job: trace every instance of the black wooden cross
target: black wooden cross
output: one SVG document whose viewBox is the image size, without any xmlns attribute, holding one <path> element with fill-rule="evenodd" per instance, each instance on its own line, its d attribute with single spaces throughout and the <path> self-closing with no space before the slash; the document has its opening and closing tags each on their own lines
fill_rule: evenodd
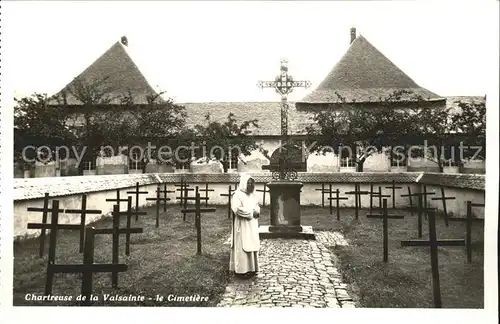
<svg viewBox="0 0 500 324">
<path fill-rule="evenodd" d="M 360 184 L 356 183 L 355 184 L 355 189 L 356 190 L 352 191 L 345 192 L 345 194 L 352 195 L 354 195 L 355 201 L 355 216 L 356 220 L 358 220 L 359 214 L 359 209 L 361 206 L 361 196 L 363 195 L 370 194 L 370 192 L 368 191 L 361 191 L 360 188 Z"/>
<path fill-rule="evenodd" d="M 392 191 L 392 208 L 395 208 L 396 204 L 395 205 L 396 189 L 402 189 L 402 187 L 398 186 L 395 185 L 395 180 L 393 180 L 392 183 L 392 185 L 388 187 L 384 187 L 387 189 L 391 189 Z"/>
<path fill-rule="evenodd" d="M 68 228 L 66 227 L 70 225 L 72 230 L 74 227 L 79 225 L 58 224 L 58 219 L 59 213 L 65 211 L 59 208 L 59 200 L 52 200 L 52 208 L 48 209 L 51 213 L 51 220 L 50 224 L 42 223 L 44 224 L 36 223 L 28 223 L 27 228 L 30 229 L 50 229 L 49 244 L 48 261 L 46 281 L 45 292 L 48 296 L 48 287 L 52 287 L 53 275 L 50 265 L 55 262 L 55 258 L 57 239 L 57 233 L 58 229 Z"/>
<path fill-rule="evenodd" d="M 181 212 L 183 208 L 184 209 L 187 209 L 187 203 L 189 196 L 189 191 L 194 191 L 194 188 L 188 188 L 190 187 L 186 184 L 185 186 L 180 188 L 181 189 L 177 189 L 177 191 L 180 191 L 180 197 L 177 197 L 175 198 L 180 200 L 181 208 Z M 183 214 L 183 221 L 186 221 L 186 213 L 182 212 Z"/>
<path fill-rule="evenodd" d="M 336 200 L 336 210 L 337 220 L 340 220 L 340 206 L 339 204 L 340 200 L 346 200 L 349 198 L 347 197 L 339 197 L 340 192 L 339 188 L 332 192 L 336 194 L 336 196 L 335 197 L 331 197 L 327 198 L 330 200 L 330 206 L 332 200 Z"/>
<path fill-rule="evenodd" d="M 86 215 L 89 214 L 102 214 L 102 210 L 87 210 L 87 195 L 83 193 L 82 198 L 82 202 L 81 209 L 66 209 L 64 213 L 71 214 L 80 214 L 80 226 L 79 230 L 80 230 L 79 252 L 82 253 L 84 248 L 85 229 L 86 223 Z"/>
<path fill-rule="evenodd" d="M 208 183 L 205 183 L 205 189 L 199 189 L 199 192 L 205 192 L 205 207 L 209 206 L 208 205 L 208 203 L 209 197 L 208 192 L 213 192 L 216 190 L 214 189 L 209 189 L 208 187 Z"/>
<path fill-rule="evenodd" d="M 127 216 L 126 225 L 126 229 L 131 229 L 131 221 L 133 214 L 134 216 L 135 214 L 136 218 L 140 215 L 147 215 L 147 212 L 144 211 L 142 212 L 136 209 L 134 211 L 132 208 L 132 197 L 128 197 L 127 204 L 127 210 L 123 212 L 119 211 L 119 216 Z M 132 232 L 126 232 L 126 256 L 130 255 L 130 236 Z"/>
<path fill-rule="evenodd" d="M 445 195 L 445 191 L 443 186 L 441 186 L 441 197 L 435 198 L 431 198 L 431 200 L 441 200 L 443 205 L 444 216 L 446 227 L 448 227 L 449 226 L 447 209 L 446 202 L 448 200 L 454 200 L 457 198 L 453 197 L 446 197 Z"/>
<path fill-rule="evenodd" d="M 51 233 L 55 233 L 49 237 L 49 256 L 48 254 L 49 261 L 55 261 L 55 256 L 56 242 L 57 232 L 59 229 L 74 230 L 80 230 L 80 224 L 58 224 L 59 213 L 65 212 L 64 210 L 59 208 L 59 200 L 52 200 L 52 208 L 46 210 L 51 212 L 51 223 L 28 223 L 27 226 L 28 229 L 38 229 L 45 230 L 49 229 Z M 30 211 L 35 211 L 34 208 Z"/>
<path fill-rule="evenodd" d="M 174 187 L 181 187 L 176 191 L 180 191 L 180 194 L 182 198 L 184 194 L 184 189 L 190 186 L 185 182 L 184 178 L 181 178 L 181 180 L 180 185 L 176 184 L 174 184 Z M 183 205 L 183 200 L 180 200 L 179 202 L 181 208 Z"/>
<path fill-rule="evenodd" d="M 219 195 L 221 196 L 228 197 L 228 203 L 227 207 L 228 219 L 232 218 L 231 217 L 232 210 L 231 209 L 231 200 L 233 192 L 237 190 L 235 185 L 235 189 L 232 189 L 232 185 L 229 185 L 228 189 L 228 193 L 223 193 Z"/>
<path fill-rule="evenodd" d="M 423 192 L 424 208 L 429 208 L 428 205 L 428 200 L 427 196 L 429 195 L 433 195 L 436 193 L 434 192 L 427 192 L 427 188 L 425 184 L 424 184 L 423 188 Z M 427 220 L 427 215 L 425 212 L 425 217 Z"/>
<path fill-rule="evenodd" d="M 166 212 L 167 210 L 167 201 L 170 201 L 171 199 L 167 197 L 167 194 L 170 193 L 174 193 L 177 191 L 173 190 L 168 190 L 167 185 L 167 184 L 165 181 L 163 188 L 164 189 L 159 192 L 163 194 L 163 200 L 162 198 L 163 204 L 163 212 Z"/>
<path fill-rule="evenodd" d="M 267 186 L 265 183 L 263 186 L 264 189 L 256 189 L 257 192 L 263 192 L 263 205 L 265 208 L 266 204 L 266 193 L 269 193 L 269 191 L 267 191 Z"/>
<path fill-rule="evenodd" d="M 162 201 L 165 207 L 166 203 L 165 198 L 167 201 L 171 199 L 170 198 L 162 197 L 161 196 L 162 191 L 160 189 L 160 184 L 158 184 L 156 191 L 156 197 L 152 198 L 146 198 L 146 201 L 155 201 L 156 203 L 156 222 L 155 227 L 158 228 L 159 226 L 160 205 L 160 204 Z"/>
<path fill-rule="evenodd" d="M 409 197 L 410 211 L 412 217 L 414 215 L 413 212 L 414 211 L 412 197 L 414 195 L 412 195 L 410 186 L 407 187 L 408 193 L 409 194 L 404 194 L 400 196 L 403 197 Z"/>
<path fill-rule="evenodd" d="M 427 219 L 427 215 L 426 211 L 427 209 L 424 205 L 424 198 L 425 196 L 435 194 L 433 193 L 427 193 L 424 187 L 424 192 L 419 192 L 401 196 L 406 196 L 410 197 L 410 200 L 413 196 L 417 197 L 417 204 L 416 208 L 412 208 L 409 210 L 416 210 L 418 214 L 417 215 L 418 238 L 422 238 L 422 217 L 424 214 Z M 431 210 L 433 210 L 432 207 Z"/>
<path fill-rule="evenodd" d="M 484 218 L 474 218 L 472 212 L 472 207 L 485 207 L 485 204 L 474 204 L 470 201 L 467 201 L 467 214 L 466 218 L 449 218 L 450 221 L 462 221 L 466 222 L 466 244 L 467 260 L 468 264 L 472 262 L 472 223 L 477 222 L 484 223 Z"/>
<path fill-rule="evenodd" d="M 317 191 L 321 191 L 322 202 L 322 206 L 324 209 L 325 205 L 325 201 L 324 197 L 325 189 L 325 183 L 322 183 L 321 185 L 321 189 L 314 189 Z"/>
<path fill-rule="evenodd" d="M 117 204 L 118 204 L 119 207 L 121 202 L 126 202 L 129 200 L 126 198 L 120 198 L 120 189 L 117 189 L 116 192 L 116 198 L 111 198 L 104 200 L 107 202 L 113 202 Z"/>
<path fill-rule="evenodd" d="M 373 189 L 373 184 L 371 184 L 370 187 L 370 213 L 372 212 L 373 208 L 373 198 L 378 198 L 379 202 L 378 207 L 380 210 L 382 207 L 382 199 L 384 198 L 388 198 L 391 196 L 389 195 L 383 195 L 382 192 L 381 186 L 378 187 L 378 192 L 374 192 Z"/>
<path fill-rule="evenodd" d="M 201 208 L 201 202 L 202 198 L 200 196 L 198 186 L 196 186 L 195 195 L 195 197 L 184 197 L 185 200 L 194 200 L 195 202 L 195 208 L 193 209 L 186 209 L 188 208 L 182 209 L 183 213 L 195 213 L 195 223 L 197 234 L 197 254 L 201 254 L 201 248 L 202 250 L 201 241 L 201 213 L 211 212 L 215 212 L 217 208 Z"/>
<path fill-rule="evenodd" d="M 134 191 L 128 191 L 125 193 L 130 194 L 135 194 L 135 210 L 139 210 L 139 195 L 142 194 L 148 194 L 148 191 L 140 191 L 139 188 L 139 182 L 137 182 Z M 140 215 L 136 215 L 135 220 L 136 221 L 138 221 L 138 216 Z"/>
<path fill-rule="evenodd" d="M 43 206 L 42 208 L 34 207 L 29 207 L 28 206 L 27 211 L 36 212 L 42 212 L 42 224 L 46 224 L 47 222 L 47 217 L 48 211 L 52 210 L 48 208 L 49 198 L 49 193 L 45 193 Z M 40 237 L 39 258 L 43 257 L 45 246 L 45 240 L 46 230 L 47 229 L 43 228 L 41 230 Z"/>
<path fill-rule="evenodd" d="M 91 298 L 93 282 L 93 273 L 111 273 L 125 272 L 128 268 L 126 264 L 120 264 L 116 263 L 112 264 L 95 264 L 94 259 L 95 233 L 96 229 L 93 227 L 87 227 L 85 231 L 85 244 L 83 260 L 83 264 L 56 264 L 52 261 L 49 261 L 47 271 L 47 276 L 45 288 L 45 295 L 52 295 L 53 274 L 58 273 L 82 273 L 81 295 L 83 296 L 82 305 L 91 305 Z M 51 241 L 55 241 L 55 237 L 53 240 L 51 231 Z"/>
<path fill-rule="evenodd" d="M 388 219 L 403 219 L 405 215 L 389 214 L 387 212 L 387 199 L 383 199 L 383 201 L 382 214 L 368 214 L 367 217 L 370 218 L 381 218 L 383 221 L 383 262 L 388 262 Z"/>
<path fill-rule="evenodd" d="M 122 215 L 126 215 L 130 216 L 128 212 L 120 212 L 118 205 L 114 205 L 112 214 L 113 220 L 113 228 L 105 228 L 95 229 L 94 234 L 112 234 L 112 264 L 118 264 L 119 260 L 119 234 L 136 233 L 143 233 L 143 228 L 120 228 L 120 218 Z M 118 286 L 118 271 L 112 271 L 112 287 L 115 288 Z M 130 201 L 132 200 L 127 199 L 127 202 Z"/>
<path fill-rule="evenodd" d="M 421 240 L 413 240 L 401 241 L 401 245 L 404 247 L 413 246 L 425 246 L 430 247 L 431 264 L 433 285 L 434 307 L 437 308 L 441 308 L 442 306 L 440 286 L 439 276 L 438 259 L 438 246 L 465 246 L 465 240 L 461 239 L 446 239 L 438 240 L 436 234 L 435 213 L 435 208 L 426 208 L 425 210 L 429 215 L 428 219 L 429 229 L 429 241 Z"/>
</svg>

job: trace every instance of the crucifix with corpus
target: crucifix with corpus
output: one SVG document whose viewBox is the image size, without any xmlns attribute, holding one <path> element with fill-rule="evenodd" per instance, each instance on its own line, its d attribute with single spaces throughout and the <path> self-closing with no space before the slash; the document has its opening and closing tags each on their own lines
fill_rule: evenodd
<svg viewBox="0 0 500 324">
<path fill-rule="evenodd" d="M 294 170 L 295 165 L 293 165 L 290 161 L 286 150 L 289 138 L 288 137 L 288 109 L 287 96 L 292 92 L 294 88 L 300 87 L 307 88 L 311 86 L 311 81 L 295 81 L 292 76 L 288 74 L 287 59 L 281 59 L 281 73 L 276 77 L 274 81 L 258 81 L 258 87 L 262 88 L 274 88 L 277 93 L 281 96 L 281 135 L 282 139 L 281 148 L 285 148 L 285 152 L 280 149 L 279 166 L 264 166 L 263 169 L 268 169 L 273 171 L 273 178 L 281 180 L 292 180 L 296 178 L 298 174 Z"/>
</svg>

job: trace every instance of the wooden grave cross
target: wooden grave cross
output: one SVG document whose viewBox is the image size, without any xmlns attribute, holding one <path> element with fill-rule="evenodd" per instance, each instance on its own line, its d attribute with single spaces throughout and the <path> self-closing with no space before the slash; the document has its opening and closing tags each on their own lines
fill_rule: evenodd
<svg viewBox="0 0 500 324">
<path fill-rule="evenodd" d="M 388 198 L 391 196 L 389 195 L 383 195 L 382 192 L 381 186 L 378 187 L 378 192 L 374 192 L 373 189 L 373 184 L 371 184 L 370 187 L 370 210 L 369 208 L 370 212 L 371 213 L 373 209 L 373 198 L 378 198 L 379 202 L 378 207 L 380 210 L 382 207 L 382 199 L 384 198 Z"/>
<path fill-rule="evenodd" d="M 263 205 L 265 208 L 266 204 L 266 193 L 270 193 L 269 192 L 267 189 L 267 185 L 265 183 L 263 186 L 264 189 L 256 189 L 257 192 L 263 192 Z"/>
<path fill-rule="evenodd" d="M 120 216 L 127 216 L 126 224 L 126 229 L 130 229 L 131 227 L 131 220 L 133 215 L 137 216 L 136 217 L 136 218 L 140 215 L 147 215 L 147 212 L 143 211 L 142 212 L 136 209 L 134 211 L 132 208 L 132 197 L 128 197 L 127 204 L 127 210 L 123 212 L 122 212 L 118 210 L 119 217 Z M 126 235 L 126 241 L 125 252 L 128 257 L 130 254 L 130 236 L 132 232 L 127 232 Z"/>
<path fill-rule="evenodd" d="M 128 198 L 121 198 L 120 195 L 120 189 L 117 189 L 116 192 L 116 198 L 111 198 L 104 200 L 107 202 L 113 202 L 119 205 L 120 207 L 120 203 L 123 202 L 127 202 L 128 200 Z"/>
<path fill-rule="evenodd" d="M 391 186 L 387 187 L 384 188 L 389 189 L 393 190 L 392 191 L 392 208 L 395 208 L 396 204 L 395 201 L 396 193 L 396 189 L 402 189 L 402 187 L 398 186 L 395 185 L 395 180 L 392 180 Z"/>
<path fill-rule="evenodd" d="M 160 193 L 163 194 L 163 200 L 162 198 L 163 206 L 163 212 L 166 212 L 167 210 L 167 201 L 170 201 L 171 199 L 167 197 L 167 194 L 170 193 L 174 193 L 177 191 L 173 190 L 168 190 L 166 181 L 165 183 L 164 181 L 163 186 L 164 184 L 163 189 L 164 190 L 160 190 Z"/>
<path fill-rule="evenodd" d="M 209 206 L 208 205 L 208 203 L 209 197 L 208 192 L 213 192 L 216 190 L 214 189 L 209 189 L 208 187 L 208 183 L 205 183 L 205 189 L 199 189 L 200 192 L 205 192 L 205 207 Z"/>
<path fill-rule="evenodd" d="M 47 289 L 48 287 L 52 287 L 53 275 L 50 265 L 55 262 L 55 258 L 57 239 L 57 233 L 58 229 L 67 229 L 69 225 L 70 229 L 78 228 L 79 230 L 79 225 L 62 224 L 58 224 L 58 218 L 60 213 L 64 211 L 63 209 L 59 209 L 59 200 L 52 200 L 52 207 L 48 209 L 51 213 L 51 221 L 49 224 L 45 223 L 28 223 L 27 226 L 28 229 L 50 229 L 49 243 L 48 262 L 47 270 L 45 292 L 48 296 Z"/>
<path fill-rule="evenodd" d="M 219 195 L 221 196 L 228 197 L 228 203 L 227 207 L 228 219 L 232 218 L 231 217 L 232 210 L 231 209 L 231 199 L 233 192 L 237 190 L 236 186 L 235 189 L 232 189 L 232 185 L 229 185 L 228 189 L 228 193 L 223 193 Z"/>
<path fill-rule="evenodd" d="M 161 193 L 163 192 L 165 192 L 160 190 L 160 184 L 158 184 L 156 191 L 156 197 L 152 198 L 146 198 L 146 201 L 155 201 L 156 209 L 156 222 L 155 227 L 158 228 L 159 226 L 160 205 L 160 202 L 163 202 L 164 207 L 166 205 L 166 201 L 170 200 L 170 198 L 163 196 L 165 197 L 161 197 Z"/>
<path fill-rule="evenodd" d="M 423 197 L 427 195 L 431 195 L 435 193 L 420 192 L 406 195 L 401 195 L 410 197 L 410 200 L 413 196 L 417 197 L 417 204 L 416 208 L 411 207 L 410 210 L 416 210 L 417 212 L 417 217 L 418 237 L 422 239 L 422 215 L 425 214 L 427 218 L 427 213 L 425 212 L 428 208 L 424 207 Z M 431 208 L 431 210 L 435 210 L 433 209 Z"/>
<path fill-rule="evenodd" d="M 28 223 L 27 226 L 28 229 L 38 229 L 45 230 L 49 229 L 52 234 L 52 232 L 57 233 L 58 229 L 71 230 L 79 230 L 81 234 L 81 224 L 58 224 L 59 214 L 65 211 L 59 208 L 59 200 L 52 200 L 52 208 L 48 209 L 51 213 L 51 223 Z M 49 241 L 49 253 L 48 257 L 49 261 L 55 261 L 55 255 L 56 241 Z M 31 211 L 40 211 L 35 209 L 42 209 L 40 208 L 31 208 L 30 212 Z M 50 236 L 50 240 L 54 239 L 58 236 Z"/>
<path fill-rule="evenodd" d="M 29 212 L 42 212 L 42 224 L 46 224 L 47 222 L 47 217 L 48 211 L 52 210 L 48 207 L 49 201 L 49 193 L 45 193 L 43 206 L 42 208 L 36 207 L 28 207 L 27 210 Z M 45 246 L 45 241 L 46 229 L 45 227 L 41 229 L 40 238 L 39 258 L 43 257 Z"/>
<path fill-rule="evenodd" d="M 182 212 L 182 210 L 187 209 L 187 201 L 191 199 L 189 199 L 186 198 L 189 198 L 189 191 L 194 191 L 194 189 L 193 188 L 189 188 L 189 185 L 185 184 L 185 186 L 180 188 L 181 189 L 177 189 L 177 191 L 180 191 L 180 197 L 176 197 L 176 199 L 179 199 L 181 207 L 181 211 L 183 215 L 183 221 L 186 221 L 186 213 L 184 212 Z"/>
<path fill-rule="evenodd" d="M 429 195 L 433 195 L 436 193 L 434 192 L 427 192 L 427 188 L 425 184 L 424 183 L 423 190 L 423 194 L 424 208 L 429 208 L 428 205 L 428 200 L 427 196 Z M 427 218 L 427 213 L 424 213 L 426 220 Z"/>
<path fill-rule="evenodd" d="M 485 207 L 485 204 L 475 204 L 470 201 L 467 201 L 467 218 L 449 218 L 450 221 L 462 221 L 466 222 L 466 244 L 467 260 L 468 264 L 472 262 L 472 222 L 479 222 L 484 223 L 484 218 L 474 218 L 472 214 L 472 207 Z"/>
<path fill-rule="evenodd" d="M 85 227 L 86 225 L 86 215 L 91 214 L 102 214 L 102 210 L 87 210 L 87 195 L 83 193 L 82 198 L 82 202 L 81 209 L 67 209 L 63 212 L 69 214 L 80 214 L 80 232 L 79 251 L 81 254 L 84 250 Z"/>
<path fill-rule="evenodd" d="M 345 194 L 352 195 L 354 195 L 355 199 L 355 216 L 356 220 L 358 220 L 359 214 L 359 209 L 361 206 L 361 195 L 371 194 L 370 193 L 369 191 L 361 191 L 360 188 L 360 184 L 356 183 L 355 184 L 355 189 L 356 190 L 352 191 L 345 192 Z"/>
<path fill-rule="evenodd" d="M 128 191 L 125 193 L 130 194 L 135 194 L 135 210 L 139 210 L 139 195 L 144 194 L 148 194 L 148 191 L 140 191 L 139 188 L 139 182 L 136 182 L 135 190 L 133 191 Z M 137 223 L 138 219 L 138 214 L 136 214 L 135 220 Z"/>
<path fill-rule="evenodd" d="M 81 295 L 85 297 L 81 304 L 85 305 L 89 305 L 92 303 L 91 298 L 93 282 L 93 273 L 115 273 L 127 271 L 128 267 L 126 264 L 120 264 L 116 263 L 110 264 L 94 264 L 95 233 L 96 229 L 93 227 L 87 227 L 85 231 L 85 245 L 83 257 L 83 264 L 54 264 L 54 262 L 49 262 L 47 270 L 47 277 L 45 289 L 45 295 L 51 295 L 52 291 L 53 275 L 56 273 L 82 273 Z M 55 241 L 55 237 L 53 240 L 51 231 L 51 241 Z"/>
<path fill-rule="evenodd" d="M 413 212 L 414 210 L 412 198 L 413 195 L 412 195 L 410 186 L 407 187 L 408 193 L 409 194 L 404 194 L 400 196 L 403 197 L 408 197 L 409 199 L 410 208 L 409 209 L 412 217 L 414 215 Z"/>
<path fill-rule="evenodd" d="M 383 220 L 383 262 L 388 262 L 388 219 L 403 219 L 405 215 L 389 214 L 387 212 L 387 199 L 383 199 L 383 201 L 382 214 L 368 214 L 367 217 L 370 218 L 378 218 Z"/>
<path fill-rule="evenodd" d="M 181 178 L 181 180 L 180 185 L 176 184 L 174 184 L 174 187 L 178 187 L 180 188 L 175 190 L 177 191 L 180 191 L 180 196 L 183 197 L 184 193 L 184 188 L 189 187 L 189 185 L 185 182 L 184 178 Z M 181 208 L 183 205 L 183 200 L 180 200 L 179 202 Z"/>
<path fill-rule="evenodd" d="M 122 215 L 127 215 L 129 219 L 132 215 L 128 212 L 120 212 L 118 205 L 114 205 L 112 214 L 113 220 L 113 228 L 103 228 L 95 229 L 94 234 L 112 234 L 112 264 L 118 264 L 119 260 L 119 235 L 128 233 L 132 234 L 137 233 L 143 233 L 143 228 L 120 228 L 120 220 Z M 118 271 L 112 271 L 112 287 L 114 288 L 118 287 Z M 127 203 L 128 201 L 131 205 L 131 199 L 127 199 Z"/>
<path fill-rule="evenodd" d="M 442 306 L 440 286 L 438 260 L 438 246 L 465 246 L 465 240 L 461 239 L 444 239 L 438 240 L 436 235 L 435 208 L 425 208 L 426 214 L 428 211 L 429 217 L 428 216 L 429 232 L 429 241 L 421 240 L 409 240 L 401 241 L 401 245 L 404 247 L 408 247 L 421 246 L 430 247 L 431 265 L 433 287 L 434 305 L 435 308 L 441 308 Z"/>
<path fill-rule="evenodd" d="M 211 212 L 215 212 L 217 208 L 201 208 L 201 200 L 204 199 L 200 197 L 198 186 L 196 186 L 195 195 L 194 197 L 184 197 L 185 200 L 194 200 L 195 202 L 195 208 L 193 209 L 183 209 L 183 213 L 195 213 L 195 223 L 197 234 L 197 254 L 201 254 L 201 248 L 202 250 L 201 241 L 201 213 Z"/>
<path fill-rule="evenodd" d="M 322 202 L 322 206 L 324 209 L 325 205 L 325 201 L 324 197 L 325 191 L 325 183 L 321 183 L 321 189 L 314 189 L 317 191 L 321 191 Z"/>
<path fill-rule="evenodd" d="M 446 202 L 448 200 L 454 200 L 457 198 L 453 197 L 446 197 L 445 195 L 445 191 L 443 186 L 441 186 L 441 197 L 433 198 L 430 199 L 433 200 L 441 200 L 443 205 L 443 209 L 445 222 L 447 228 L 449 225 L 448 216 Z"/>
<path fill-rule="evenodd" d="M 336 212 L 337 220 L 340 220 L 340 206 L 339 204 L 340 200 L 346 200 L 349 198 L 347 197 L 339 197 L 340 193 L 340 192 L 339 188 L 332 192 L 335 193 L 335 197 L 331 197 L 327 198 L 330 200 L 330 206 L 332 200 L 336 200 Z"/>
</svg>

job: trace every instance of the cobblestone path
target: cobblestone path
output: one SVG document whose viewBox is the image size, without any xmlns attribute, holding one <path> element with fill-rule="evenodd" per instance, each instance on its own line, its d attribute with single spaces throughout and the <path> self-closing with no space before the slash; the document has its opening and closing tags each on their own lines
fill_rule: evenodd
<svg viewBox="0 0 500 324">
<path fill-rule="evenodd" d="M 249 279 L 232 278 L 232 282 L 228 286 L 218 307 L 240 307 L 244 306 L 257 307 L 325 307 L 338 308 L 355 307 L 354 303 L 347 293 L 345 284 L 341 284 L 341 276 L 331 260 L 331 253 L 322 242 L 329 235 L 323 235 L 320 240 L 305 240 L 269 239 L 261 240 L 261 249 L 259 253 L 260 271 L 256 277 Z"/>
</svg>

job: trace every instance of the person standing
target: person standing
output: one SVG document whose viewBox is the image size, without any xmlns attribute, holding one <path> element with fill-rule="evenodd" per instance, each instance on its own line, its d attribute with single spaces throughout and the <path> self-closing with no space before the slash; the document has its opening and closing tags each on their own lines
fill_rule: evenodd
<svg viewBox="0 0 500 324">
<path fill-rule="evenodd" d="M 260 208 L 254 195 L 255 185 L 255 181 L 250 175 L 242 174 L 240 178 L 239 186 L 231 198 L 231 206 L 233 213 L 233 219 L 231 247 L 230 262 L 230 271 L 232 271 L 237 275 L 250 276 L 255 275 L 258 271 L 258 253 L 260 246 L 258 218 L 260 214 Z"/>
</svg>

